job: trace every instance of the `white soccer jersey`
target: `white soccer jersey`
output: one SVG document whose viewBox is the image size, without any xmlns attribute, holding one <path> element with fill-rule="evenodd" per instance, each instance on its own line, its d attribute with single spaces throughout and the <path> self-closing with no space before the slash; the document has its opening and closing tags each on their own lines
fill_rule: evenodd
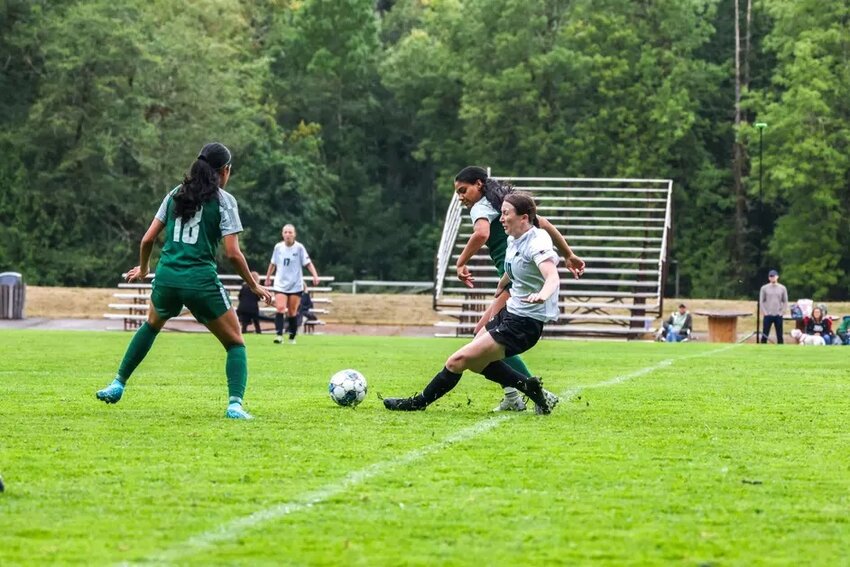
<svg viewBox="0 0 850 567">
<path fill-rule="evenodd" d="M 487 199 L 486 197 L 482 196 L 483 197 L 470 208 L 470 217 L 474 225 L 474 223 L 479 219 L 486 218 L 489 223 L 491 223 L 496 219 L 500 217 L 500 212 L 495 209 Z"/>
<path fill-rule="evenodd" d="M 552 259 L 557 265 L 558 259 L 551 238 L 544 230 L 533 227 L 519 238 L 509 237 L 505 261 L 505 269 L 511 280 L 510 297 L 507 303 L 507 308 L 509 312 L 519 316 L 528 317 L 544 322 L 557 320 L 559 314 L 558 303 L 558 292 L 554 293 L 546 302 L 539 304 L 526 303 L 520 300 L 542 289 L 545 279 L 538 267 L 543 261 Z"/>
<path fill-rule="evenodd" d="M 304 246 L 296 241 L 292 246 L 288 246 L 283 242 L 279 242 L 275 247 L 270 262 L 276 266 L 275 274 L 272 289 L 277 292 L 290 293 L 297 293 L 303 291 L 303 267 L 312 262 Z"/>
</svg>

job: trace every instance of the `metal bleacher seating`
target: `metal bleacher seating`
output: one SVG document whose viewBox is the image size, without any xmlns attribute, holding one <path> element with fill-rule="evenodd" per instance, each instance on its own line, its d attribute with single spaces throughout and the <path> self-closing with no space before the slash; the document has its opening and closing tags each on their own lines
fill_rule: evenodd
<svg viewBox="0 0 850 567">
<path fill-rule="evenodd" d="M 151 281 L 154 274 L 149 274 L 145 282 L 129 283 L 122 282 L 118 284 L 119 292 L 112 294 L 119 302 L 108 304 L 108 308 L 114 312 L 104 313 L 104 318 L 123 322 L 123 330 L 136 330 L 147 318 L 151 287 Z M 319 287 L 308 287 L 315 307 L 310 312 L 318 316 L 329 313 L 329 306 L 333 301 L 329 298 L 320 295 L 330 292 L 331 288 L 328 284 L 333 281 L 334 277 L 320 277 L 319 281 L 326 285 Z M 230 295 L 230 299 L 235 308 L 238 304 L 238 295 L 242 282 L 240 276 L 231 274 L 220 274 L 219 278 Z M 169 320 L 166 327 L 172 322 L 194 322 L 195 318 L 185 308 L 182 314 Z M 309 321 L 304 321 L 304 332 L 309 333 L 314 331 L 315 327 L 326 324 L 320 319 Z M 261 314 L 265 316 L 274 315 L 275 308 L 261 304 Z M 127 274 L 122 274 L 123 279 Z"/>
<path fill-rule="evenodd" d="M 544 327 L 544 336 L 616 337 L 634 339 L 653 332 L 652 321 L 662 315 L 663 291 L 666 278 L 668 241 L 671 233 L 672 180 L 646 179 L 495 178 L 510 182 L 518 190 L 532 193 L 537 201 L 539 214 L 546 218 L 564 234 L 572 249 L 587 262 L 584 277 L 576 281 L 561 261 L 559 268 L 561 283 L 559 320 Z M 438 336 L 470 336 L 482 312 L 491 301 L 498 277 L 485 247 L 467 264 L 475 279 L 475 289 L 467 289 L 456 277 L 455 264 L 473 229 L 468 214 L 453 194 L 447 214 L 437 259 L 433 308 L 450 319 L 438 321 Z"/>
</svg>

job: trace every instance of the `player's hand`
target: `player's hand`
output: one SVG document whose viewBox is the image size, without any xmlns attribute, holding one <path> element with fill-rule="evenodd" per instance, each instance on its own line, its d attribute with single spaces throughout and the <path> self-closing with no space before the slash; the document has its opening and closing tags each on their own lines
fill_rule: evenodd
<svg viewBox="0 0 850 567">
<path fill-rule="evenodd" d="M 474 288 L 474 278 L 470 272 L 468 267 L 464 264 L 456 265 L 457 271 L 457 276 L 459 280 L 463 282 L 466 287 L 470 288 Z"/>
<path fill-rule="evenodd" d="M 315 287 L 319 285 L 319 280 L 318 276 L 313 276 L 312 279 L 313 286 Z"/>
<path fill-rule="evenodd" d="M 129 271 L 126 276 L 126 282 L 130 283 L 143 280 L 149 274 L 147 269 L 142 270 L 141 266 L 136 266 Z"/>
<path fill-rule="evenodd" d="M 586 266 L 585 261 L 576 255 L 572 255 L 572 256 L 565 258 L 565 262 L 568 269 L 573 275 L 575 279 L 579 279 L 584 273 Z"/>
<path fill-rule="evenodd" d="M 536 304 L 540 304 L 545 302 L 549 298 L 544 298 L 541 294 L 537 293 L 533 293 L 520 300 L 525 303 Z"/>
<path fill-rule="evenodd" d="M 252 292 L 256 295 L 268 305 L 271 305 L 273 302 L 273 296 L 270 291 L 263 287 L 258 285 L 256 285 L 252 288 Z"/>
</svg>

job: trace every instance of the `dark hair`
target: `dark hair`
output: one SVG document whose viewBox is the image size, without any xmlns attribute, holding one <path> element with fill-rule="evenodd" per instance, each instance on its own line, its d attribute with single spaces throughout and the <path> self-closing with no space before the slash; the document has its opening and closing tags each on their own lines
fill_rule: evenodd
<svg viewBox="0 0 850 567">
<path fill-rule="evenodd" d="M 192 217 L 201 206 L 212 199 L 217 199 L 220 182 L 220 170 L 231 163 L 231 153 L 227 147 L 220 143 L 214 142 L 205 145 L 200 152 L 173 198 L 175 205 L 175 216 L 185 221 Z"/>
<path fill-rule="evenodd" d="M 515 190 L 512 185 L 506 182 L 501 182 L 489 177 L 485 169 L 477 166 L 467 166 L 456 175 L 455 182 L 472 183 L 478 181 L 482 181 L 482 190 L 484 197 L 488 200 L 495 210 L 500 211 L 503 200 L 506 195 L 511 193 Z"/>
<path fill-rule="evenodd" d="M 678 307 L 681 308 L 686 308 L 686 305 L 682 303 L 683 304 L 679 304 Z"/>
<path fill-rule="evenodd" d="M 531 194 L 524 192 L 519 192 L 513 191 L 504 197 L 504 200 L 514 206 L 517 214 L 520 215 L 527 214 L 529 218 L 529 222 L 534 226 L 539 228 L 539 221 L 536 214 L 536 204 Z"/>
</svg>

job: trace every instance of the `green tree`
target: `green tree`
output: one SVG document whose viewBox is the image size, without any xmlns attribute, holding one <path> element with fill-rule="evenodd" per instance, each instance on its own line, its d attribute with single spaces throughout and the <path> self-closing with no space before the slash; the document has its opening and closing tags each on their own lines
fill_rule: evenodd
<svg viewBox="0 0 850 567">
<path fill-rule="evenodd" d="M 763 120 L 769 124 L 765 162 L 768 197 L 783 209 L 770 245 L 770 252 L 781 267 L 784 280 L 794 295 L 821 298 L 846 297 L 850 288 L 846 277 L 850 266 L 848 220 L 850 216 L 850 105 L 847 95 L 850 89 L 850 5 L 846 2 L 820 3 L 809 0 L 772 0 L 766 4 L 775 22 L 766 43 L 776 55 L 778 64 L 773 77 L 774 91 L 767 95 Z"/>
</svg>

